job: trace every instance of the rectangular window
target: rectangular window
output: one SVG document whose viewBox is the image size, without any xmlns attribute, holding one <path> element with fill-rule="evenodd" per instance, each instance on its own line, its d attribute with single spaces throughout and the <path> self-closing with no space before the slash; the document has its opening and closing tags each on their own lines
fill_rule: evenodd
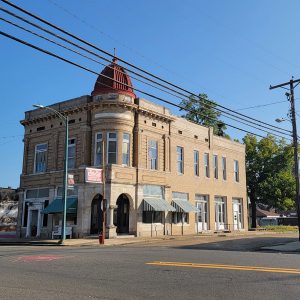
<svg viewBox="0 0 300 300">
<path fill-rule="evenodd" d="M 227 180 L 227 176 L 226 163 L 226 157 L 222 157 L 222 172 L 223 180 Z"/>
<path fill-rule="evenodd" d="M 75 143 L 75 139 L 69 139 L 68 144 L 68 169 L 74 169 L 75 167 L 76 150 Z"/>
<path fill-rule="evenodd" d="M 184 172 L 184 158 L 183 147 L 179 146 L 177 146 L 177 170 L 179 174 L 183 174 Z"/>
<path fill-rule="evenodd" d="M 148 145 L 149 159 L 149 163 L 150 169 L 157 170 L 158 168 L 158 164 L 157 160 L 158 156 L 158 145 L 157 141 L 151 140 L 150 140 Z"/>
<path fill-rule="evenodd" d="M 73 189 L 68 189 L 67 192 L 67 196 L 78 196 L 78 187 L 76 186 L 75 185 Z M 57 197 L 62 197 L 63 193 L 63 187 L 58 187 L 57 190 Z"/>
<path fill-rule="evenodd" d="M 208 179 L 210 177 L 209 166 L 209 155 L 208 153 L 204 153 L 204 165 L 205 175 Z"/>
<path fill-rule="evenodd" d="M 26 192 L 26 199 L 31 199 L 44 198 L 48 198 L 49 196 L 49 188 L 38 188 L 36 189 L 28 189 Z"/>
<path fill-rule="evenodd" d="M 218 179 L 218 156 L 216 155 L 213 156 L 214 168 L 214 178 L 217 179 Z"/>
<path fill-rule="evenodd" d="M 103 162 L 103 137 L 102 133 L 96 133 L 95 150 L 95 157 L 94 162 L 95 166 L 102 166 Z"/>
<path fill-rule="evenodd" d="M 195 150 L 194 151 L 194 174 L 195 176 L 199 176 L 199 151 Z"/>
<path fill-rule="evenodd" d="M 239 182 L 239 162 L 236 160 L 234 160 L 234 178 L 236 182 Z"/>
<path fill-rule="evenodd" d="M 130 150 L 130 134 L 126 133 L 123 133 L 122 153 L 122 164 L 128 166 L 129 166 Z"/>
<path fill-rule="evenodd" d="M 174 224 L 181 223 L 189 223 L 189 213 L 179 212 L 173 212 L 172 215 L 172 221 Z M 172 199 L 177 199 L 181 200 L 188 201 L 189 197 L 189 195 L 188 193 L 178 192 L 172 192 Z"/>
<path fill-rule="evenodd" d="M 143 223 L 161 223 L 163 222 L 162 213 L 163 212 L 157 211 L 143 211 Z"/>
<path fill-rule="evenodd" d="M 107 154 L 108 152 L 107 159 L 107 163 L 110 164 L 116 164 L 117 162 L 117 133 L 108 133 L 107 136 Z"/>
<path fill-rule="evenodd" d="M 47 164 L 47 144 L 37 144 L 35 148 L 35 164 L 34 173 L 41 173 L 46 172 Z"/>
<path fill-rule="evenodd" d="M 173 212 L 172 217 L 172 223 L 176 224 L 181 223 L 189 223 L 189 215 L 188 213 L 180 212 Z"/>
</svg>

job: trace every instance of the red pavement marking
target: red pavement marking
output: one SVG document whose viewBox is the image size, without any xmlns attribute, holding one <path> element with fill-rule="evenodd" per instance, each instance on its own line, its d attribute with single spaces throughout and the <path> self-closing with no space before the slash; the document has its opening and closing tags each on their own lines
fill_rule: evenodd
<svg viewBox="0 0 300 300">
<path fill-rule="evenodd" d="M 34 262 L 51 261 L 56 260 L 64 258 L 64 256 L 56 255 L 35 255 L 33 256 L 21 256 L 17 258 L 17 261 L 26 262 Z"/>
</svg>

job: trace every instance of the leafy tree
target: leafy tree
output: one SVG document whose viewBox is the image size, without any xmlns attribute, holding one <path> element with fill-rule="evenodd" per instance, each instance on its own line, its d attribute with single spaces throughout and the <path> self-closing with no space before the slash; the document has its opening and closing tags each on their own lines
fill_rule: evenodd
<svg viewBox="0 0 300 300">
<path fill-rule="evenodd" d="M 295 207 L 295 203 L 294 199 L 296 191 L 295 190 L 295 179 L 293 173 L 294 162 L 293 161 L 293 147 L 286 144 L 285 139 L 278 142 L 274 139 L 276 138 L 270 135 L 258 141 L 256 137 L 248 134 L 244 137 L 243 141 L 246 146 L 246 172 L 248 196 L 250 197 L 252 212 L 252 227 L 256 228 L 256 205 L 258 201 L 269 206 L 282 210 L 286 210 Z"/>
<path fill-rule="evenodd" d="M 226 126 L 219 118 L 220 118 L 221 113 L 216 110 L 216 102 L 209 100 L 207 95 L 202 93 L 203 94 L 199 94 L 199 97 L 191 96 L 188 99 L 182 100 L 180 104 L 185 109 L 180 109 L 188 111 L 183 117 L 195 123 L 208 127 L 213 127 L 214 134 L 221 136 L 230 137 L 225 134 Z"/>
</svg>

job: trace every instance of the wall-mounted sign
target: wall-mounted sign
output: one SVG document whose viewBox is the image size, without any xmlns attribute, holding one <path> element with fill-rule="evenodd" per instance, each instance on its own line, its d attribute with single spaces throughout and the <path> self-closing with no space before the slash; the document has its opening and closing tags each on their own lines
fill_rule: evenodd
<svg viewBox="0 0 300 300">
<path fill-rule="evenodd" d="M 103 182 L 102 177 L 102 169 L 92 168 L 86 168 L 85 171 L 85 182 L 90 183 L 101 183 Z"/>
<path fill-rule="evenodd" d="M 68 189 L 73 189 L 74 187 L 75 182 L 74 181 L 74 174 L 68 174 Z"/>
</svg>

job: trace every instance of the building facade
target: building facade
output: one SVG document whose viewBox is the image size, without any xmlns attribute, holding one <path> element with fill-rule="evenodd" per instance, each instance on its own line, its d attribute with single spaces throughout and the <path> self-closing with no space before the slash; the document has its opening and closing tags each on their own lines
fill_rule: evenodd
<svg viewBox="0 0 300 300">
<path fill-rule="evenodd" d="M 73 237 L 81 237 L 96 234 L 102 229 L 102 198 L 107 199 L 106 223 L 107 237 L 112 238 L 120 234 L 131 234 L 137 236 L 149 236 L 191 234 L 204 231 L 244 230 L 248 229 L 247 212 L 245 166 L 245 148 L 242 144 L 214 135 L 212 128 L 203 127 L 171 114 L 168 109 L 142 98 L 137 98 L 133 91 L 130 79 L 122 67 L 114 61 L 104 69 L 98 78 L 91 96 L 85 96 L 54 104 L 50 107 L 68 116 L 69 120 L 69 130 L 68 157 L 69 173 L 74 175 L 75 186 L 68 190 L 67 213 L 67 226 L 71 228 Z M 45 109 L 37 109 L 25 112 L 25 119 L 20 122 L 25 128 L 23 169 L 21 175 L 18 232 L 21 237 L 50 237 L 54 229 L 61 225 L 61 208 L 65 131 L 64 123 L 53 113 Z M 104 173 L 104 184 L 86 182 L 85 173 L 87 167 L 102 168 Z"/>
</svg>

